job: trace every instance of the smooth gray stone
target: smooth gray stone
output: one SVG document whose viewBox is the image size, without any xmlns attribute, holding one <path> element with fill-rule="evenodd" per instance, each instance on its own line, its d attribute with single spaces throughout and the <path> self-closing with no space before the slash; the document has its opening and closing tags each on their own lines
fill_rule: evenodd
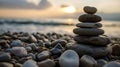
<svg viewBox="0 0 120 67">
<path fill-rule="evenodd" d="M 0 62 L 6 62 L 11 60 L 11 55 L 8 53 L 1 53 L 0 56 Z"/>
<path fill-rule="evenodd" d="M 91 14 L 84 14 L 80 16 L 79 16 L 78 20 L 81 22 L 85 22 L 83 23 L 89 22 L 93 23 L 100 22 L 102 19 L 100 16 Z"/>
<path fill-rule="evenodd" d="M 49 51 L 43 51 L 37 55 L 37 59 L 40 61 L 44 60 L 48 58 L 49 58 L 50 54 Z"/>
<path fill-rule="evenodd" d="M 75 51 L 71 50 L 67 50 L 60 56 L 59 61 L 60 67 L 79 67 L 79 57 L 77 53 Z"/>
<path fill-rule="evenodd" d="M 87 45 L 91 44 L 89 45 L 100 46 L 105 46 L 111 43 L 110 39 L 106 37 L 94 36 L 78 36 L 78 35 L 74 37 L 74 40 L 79 43 L 84 44 L 89 44 Z"/>
<path fill-rule="evenodd" d="M 99 59 L 98 61 L 97 59 L 98 67 L 103 67 L 106 63 L 107 65 L 107 61 L 103 59 Z"/>
<path fill-rule="evenodd" d="M 73 31 L 74 33 L 79 35 L 81 36 L 85 35 L 83 36 L 95 36 L 104 34 L 104 30 L 100 29 L 92 28 L 77 28 L 73 29 Z"/>
<path fill-rule="evenodd" d="M 80 60 L 80 66 L 83 67 L 97 67 L 97 61 L 92 57 L 87 55 L 83 55 Z"/>
<path fill-rule="evenodd" d="M 36 43 L 37 41 L 37 40 L 33 35 L 29 35 L 29 39 L 28 37 L 30 43 Z"/>
<path fill-rule="evenodd" d="M 53 47 L 58 44 L 58 43 L 62 45 L 62 47 L 65 47 L 67 43 L 66 40 L 59 39 L 54 41 L 51 43 L 52 48 Z"/>
<path fill-rule="evenodd" d="M 24 63 L 22 67 L 38 67 L 36 61 L 32 60 L 28 60 L 25 62 Z"/>
<path fill-rule="evenodd" d="M 95 58 L 100 58 L 110 54 L 112 51 L 112 50 L 111 46 L 101 47 L 94 46 L 82 44 L 73 44 L 72 46 L 67 49 L 70 49 L 75 50 L 78 54 L 80 57 L 86 54 L 87 55 L 89 55 Z"/>
<path fill-rule="evenodd" d="M 39 62 L 38 61 L 38 66 L 41 67 L 55 67 L 55 62 L 53 60 L 49 59 L 43 61 Z"/>
<path fill-rule="evenodd" d="M 84 28 L 101 28 L 102 26 L 102 24 L 100 23 L 94 23 L 89 22 L 85 23 L 80 23 L 76 24 L 77 27 Z"/>
<path fill-rule="evenodd" d="M 13 64 L 6 62 L 0 62 L 0 67 L 14 67 Z"/>
<path fill-rule="evenodd" d="M 103 66 L 104 67 L 120 67 L 120 63 L 115 61 L 112 61 L 108 63 Z"/>
<path fill-rule="evenodd" d="M 17 56 L 22 57 L 27 55 L 27 52 L 25 48 L 23 47 L 13 47 L 11 50 L 12 53 Z"/>
<path fill-rule="evenodd" d="M 93 14 L 97 12 L 97 9 L 95 7 L 87 6 L 86 6 L 83 8 L 84 12 L 85 12 L 89 14 Z"/>
<path fill-rule="evenodd" d="M 11 44 L 12 47 L 21 46 L 23 46 L 23 43 L 19 40 L 13 40 Z"/>
</svg>

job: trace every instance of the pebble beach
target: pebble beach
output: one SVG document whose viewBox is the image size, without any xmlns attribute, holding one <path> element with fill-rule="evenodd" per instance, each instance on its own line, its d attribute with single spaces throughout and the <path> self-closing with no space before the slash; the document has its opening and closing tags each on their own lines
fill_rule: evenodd
<svg viewBox="0 0 120 67">
<path fill-rule="evenodd" d="M 79 22 L 83 22 L 81 23 L 77 23 L 75 27 L 70 30 L 73 31 L 73 34 L 69 34 L 54 32 L 50 32 L 46 33 L 40 32 L 31 33 L 27 32 L 15 32 L 7 31 L 9 32 L 0 33 L 0 67 L 120 67 L 120 36 L 114 37 L 103 34 L 107 31 L 103 29 L 100 29 L 103 27 L 102 22 L 102 18 L 99 16 L 94 14 L 97 12 L 97 9 L 94 7 L 87 6 L 83 8 L 83 9 L 85 13 L 78 18 Z"/>
</svg>

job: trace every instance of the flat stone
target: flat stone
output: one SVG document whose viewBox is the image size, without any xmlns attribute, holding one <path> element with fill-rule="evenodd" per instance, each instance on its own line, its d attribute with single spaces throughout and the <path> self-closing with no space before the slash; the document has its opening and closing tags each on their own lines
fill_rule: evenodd
<svg viewBox="0 0 120 67">
<path fill-rule="evenodd" d="M 27 55 L 27 52 L 25 48 L 23 47 L 14 47 L 11 49 L 11 53 L 12 53 L 17 56 L 22 57 Z"/>
<path fill-rule="evenodd" d="M 101 28 L 102 26 L 102 24 L 100 23 L 94 23 L 89 22 L 85 23 L 80 23 L 76 24 L 77 27 L 84 28 Z"/>
<path fill-rule="evenodd" d="M 39 62 L 38 61 L 38 66 L 41 67 L 55 67 L 55 62 L 53 60 L 49 59 L 43 61 Z"/>
<path fill-rule="evenodd" d="M 95 36 L 91 37 L 93 36 L 90 37 L 86 36 L 75 36 L 74 39 L 76 42 L 84 44 L 88 44 L 96 46 L 105 46 L 111 43 L 110 39 L 106 37 Z"/>
<path fill-rule="evenodd" d="M 60 56 L 59 61 L 60 67 L 79 67 L 79 57 L 77 53 L 75 51 L 71 50 L 67 50 Z"/>
<path fill-rule="evenodd" d="M 111 46 L 102 47 L 98 47 L 89 45 L 79 44 L 73 44 L 72 46 L 67 49 L 70 49 L 75 50 L 78 54 L 80 57 L 86 54 L 87 55 L 89 55 L 95 58 L 100 58 L 106 56 L 110 54 L 112 50 Z"/>
<path fill-rule="evenodd" d="M 85 35 L 83 36 L 95 36 L 104 34 L 104 30 L 100 29 L 92 28 L 88 29 L 90 28 L 77 28 L 73 29 L 73 31 L 74 33 L 79 35 L 81 36 Z"/>
<path fill-rule="evenodd" d="M 83 67 L 97 67 L 97 61 L 92 57 L 87 55 L 83 55 L 80 60 L 80 66 Z"/>
<path fill-rule="evenodd" d="M 93 14 L 97 12 L 97 9 L 95 7 L 85 6 L 83 9 L 86 13 L 91 14 Z"/>
<path fill-rule="evenodd" d="M 49 58 L 50 54 L 49 51 L 43 51 L 37 55 L 37 59 L 40 61 L 44 60 Z"/>
<path fill-rule="evenodd" d="M 11 60 L 11 55 L 8 53 L 1 53 L 0 56 L 0 62 L 6 62 Z"/>
<path fill-rule="evenodd" d="M 120 63 L 115 61 L 112 61 L 108 63 L 103 66 L 104 67 L 120 67 Z"/>
<path fill-rule="evenodd" d="M 88 14 L 84 14 L 80 16 L 79 16 L 78 20 L 81 22 L 91 22 L 92 23 L 99 22 L 103 19 L 101 17 L 97 15 Z"/>
<path fill-rule="evenodd" d="M 36 61 L 32 60 L 27 60 L 23 65 L 22 67 L 38 67 Z"/>
<path fill-rule="evenodd" d="M 14 67 L 13 64 L 6 62 L 0 62 L 0 67 Z"/>
<path fill-rule="evenodd" d="M 112 46 L 112 55 L 116 56 L 120 56 L 120 51 L 119 53 L 120 49 L 120 44 L 115 44 L 113 45 Z"/>
</svg>

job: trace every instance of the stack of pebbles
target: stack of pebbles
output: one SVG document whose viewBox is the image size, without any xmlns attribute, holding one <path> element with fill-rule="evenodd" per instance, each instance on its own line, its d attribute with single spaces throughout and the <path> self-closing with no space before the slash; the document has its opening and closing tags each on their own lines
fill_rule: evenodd
<svg viewBox="0 0 120 67">
<path fill-rule="evenodd" d="M 99 16 L 98 15 L 94 15 L 97 11 L 97 9 L 95 7 L 85 6 L 84 9 L 83 9 L 86 14 L 84 14 L 80 16 L 79 17 L 78 19 L 81 23 L 76 24 L 77 28 L 76 27 L 73 31 L 76 35 L 74 38 L 74 39 L 77 43 L 69 48 L 72 49 L 76 51 L 79 55 L 80 56 L 84 55 L 85 54 L 89 55 L 95 58 L 98 58 L 103 57 L 107 55 L 112 51 L 110 46 L 107 44 L 110 44 L 110 41 L 107 37 L 103 36 L 104 32 L 104 30 L 99 28 L 103 27 L 102 26 L 102 25 L 101 23 L 97 23 L 99 22 L 103 19 Z"/>
</svg>

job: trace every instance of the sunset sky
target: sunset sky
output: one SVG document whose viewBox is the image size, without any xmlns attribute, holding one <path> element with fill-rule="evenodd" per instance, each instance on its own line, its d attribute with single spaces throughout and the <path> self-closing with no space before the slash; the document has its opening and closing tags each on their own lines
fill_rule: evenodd
<svg viewBox="0 0 120 67">
<path fill-rule="evenodd" d="M 70 17 L 70 16 L 74 17 L 78 14 L 84 11 L 82 10 L 84 6 L 90 6 L 88 5 L 92 6 L 97 7 L 98 11 L 98 13 L 103 13 L 112 15 L 116 15 L 115 16 L 119 14 L 120 16 L 120 0 L 0 0 L 0 17 L 3 18 L 49 18 L 53 17 L 51 18 L 58 17 Z"/>
</svg>

